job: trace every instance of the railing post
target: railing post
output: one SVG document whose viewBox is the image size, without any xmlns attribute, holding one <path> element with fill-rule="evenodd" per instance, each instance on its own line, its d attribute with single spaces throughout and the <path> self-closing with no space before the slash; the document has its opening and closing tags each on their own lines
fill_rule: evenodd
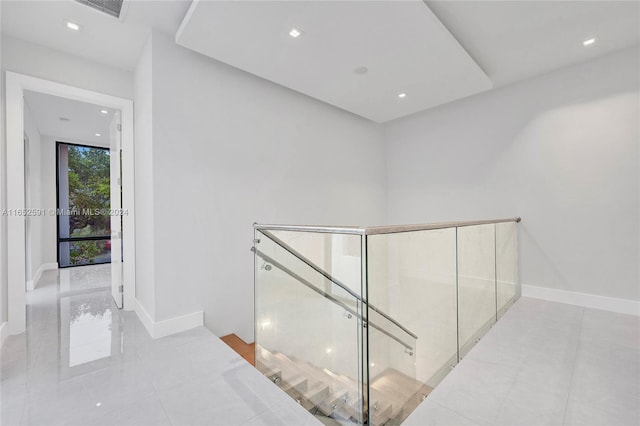
<svg viewBox="0 0 640 426">
<path fill-rule="evenodd" d="M 368 284 L 368 235 L 361 235 L 361 261 L 362 265 L 361 280 L 361 294 L 362 316 L 363 320 L 361 329 L 362 333 L 362 340 L 363 346 L 361 363 L 362 367 L 362 394 L 363 398 L 362 411 L 362 423 L 368 426 L 371 413 L 370 413 L 369 380 L 370 376 L 369 365 L 369 328 L 364 325 L 368 324 L 369 310 L 368 301 L 369 303 Z"/>
</svg>

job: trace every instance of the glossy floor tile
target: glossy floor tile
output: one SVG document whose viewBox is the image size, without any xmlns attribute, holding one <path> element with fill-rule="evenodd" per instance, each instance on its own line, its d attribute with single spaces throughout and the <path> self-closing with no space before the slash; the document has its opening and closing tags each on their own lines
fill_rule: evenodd
<svg viewBox="0 0 640 426">
<path fill-rule="evenodd" d="M 415 425 L 531 425 L 636 426 L 640 424 L 640 318 L 631 316 L 526 298 L 521 298 L 430 395 L 409 417 L 405 423 Z"/>
<path fill-rule="evenodd" d="M 282 392 L 204 327 L 198 328 L 153 341 L 134 313 L 118 310 L 110 297 L 110 265 L 95 265 L 45 272 L 34 291 L 28 294 L 27 319 L 27 333 L 9 337 L 3 346 L 0 357 L 0 425 L 249 425 L 253 424 L 284 425 L 320 424 L 317 420 Z"/>
</svg>

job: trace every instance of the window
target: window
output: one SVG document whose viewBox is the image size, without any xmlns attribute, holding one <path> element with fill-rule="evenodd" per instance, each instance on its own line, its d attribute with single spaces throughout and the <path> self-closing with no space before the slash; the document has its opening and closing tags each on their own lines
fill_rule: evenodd
<svg viewBox="0 0 640 426">
<path fill-rule="evenodd" d="M 58 142 L 56 146 L 57 156 L 57 229 L 58 261 L 59 267 L 65 267 L 92 264 L 111 263 L 110 200 L 110 153 L 109 149 Z"/>
</svg>

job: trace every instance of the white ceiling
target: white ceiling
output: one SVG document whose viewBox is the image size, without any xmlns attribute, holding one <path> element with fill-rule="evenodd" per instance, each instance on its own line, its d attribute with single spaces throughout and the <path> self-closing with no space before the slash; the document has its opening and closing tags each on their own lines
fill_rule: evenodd
<svg viewBox="0 0 640 426">
<path fill-rule="evenodd" d="M 109 127 L 115 111 L 101 106 L 77 101 L 31 91 L 25 91 L 24 100 L 31 113 L 40 134 L 56 137 L 61 141 L 85 143 L 91 145 L 109 147 Z M 108 111 L 107 115 L 100 112 L 103 109 Z M 61 117 L 69 119 L 69 121 L 61 121 Z M 96 137 L 95 133 L 101 133 L 100 137 Z"/>
<path fill-rule="evenodd" d="M 640 42 L 640 2 L 636 1 L 437 1 L 427 0 L 427 4 L 490 77 L 495 87 L 501 86 L 635 45 Z M 583 41 L 593 37 L 599 38 L 596 43 L 587 47 L 582 46 Z"/>
<path fill-rule="evenodd" d="M 404 1 L 266 1 L 231 2 L 197 1 L 193 3 L 176 37 L 178 44 L 264 78 L 377 122 L 384 122 L 491 88 L 491 82 L 480 68 L 421 0 Z M 295 27 L 304 33 L 293 39 L 288 32 Z M 359 75 L 353 71 L 362 66 L 369 68 L 367 74 Z M 402 99 L 397 97 L 402 91 L 408 95 Z"/>
<path fill-rule="evenodd" d="M 152 28 L 174 35 L 191 3 L 187 0 L 135 1 L 125 0 L 123 21 L 72 0 L 23 1 L 2 0 L 2 32 L 8 35 L 126 70 L 133 70 Z M 71 31 L 64 26 L 64 19 L 81 25 L 82 30 L 78 32 Z"/>
<path fill-rule="evenodd" d="M 426 1 L 427 8 L 421 1 L 243 1 L 227 2 L 202 0 L 193 4 L 188 0 L 126 0 L 124 19 L 118 20 L 72 0 L 26 1 L 1 0 L 2 14 L 1 31 L 8 35 L 126 70 L 133 70 L 152 28 L 173 35 L 184 25 L 177 37 L 179 43 L 217 59 L 368 118 L 384 121 L 493 87 L 501 86 L 638 44 L 640 40 L 640 1 Z M 64 27 L 65 18 L 79 23 L 83 30 L 77 34 Z M 291 26 L 298 26 L 305 32 L 297 40 L 286 35 Z M 597 36 L 597 44 L 583 48 L 582 40 Z M 354 68 L 365 65 L 370 71 L 364 75 L 354 74 Z M 409 95 L 404 100 L 396 97 L 401 90 Z"/>
</svg>

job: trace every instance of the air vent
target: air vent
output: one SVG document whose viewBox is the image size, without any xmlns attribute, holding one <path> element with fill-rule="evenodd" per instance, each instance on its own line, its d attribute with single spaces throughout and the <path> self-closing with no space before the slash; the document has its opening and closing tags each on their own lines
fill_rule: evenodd
<svg viewBox="0 0 640 426">
<path fill-rule="evenodd" d="M 78 2 L 86 5 L 114 17 L 119 18 L 122 8 L 123 4 L 123 0 L 75 0 Z"/>
</svg>

